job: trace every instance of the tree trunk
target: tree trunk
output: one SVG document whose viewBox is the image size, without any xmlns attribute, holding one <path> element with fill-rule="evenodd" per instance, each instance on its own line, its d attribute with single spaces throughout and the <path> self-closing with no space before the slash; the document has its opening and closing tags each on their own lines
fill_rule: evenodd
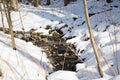
<svg viewBox="0 0 120 80">
<path fill-rule="evenodd" d="M 22 2 L 22 0 L 18 0 L 18 2 Z"/>
<path fill-rule="evenodd" d="M 67 5 L 69 2 L 69 0 L 64 0 L 64 6 L 68 6 Z"/>
<path fill-rule="evenodd" d="M 32 4 L 33 4 L 34 7 L 38 7 L 40 4 L 39 0 L 34 0 Z"/>
<path fill-rule="evenodd" d="M 86 0 L 83 0 L 84 5 L 84 9 L 86 18 L 86 20 L 88 27 L 90 36 L 90 40 L 93 48 L 96 59 L 99 73 L 102 78 L 104 74 L 102 70 L 100 59 L 98 53 L 96 44 L 94 39 L 94 35 L 93 34 L 91 25 L 90 20 L 88 13 L 88 9 Z"/>
<path fill-rule="evenodd" d="M 0 4 L 0 5 L 1 17 L 3 29 L 4 34 L 5 33 L 5 29 L 4 22 L 4 17 L 2 9 L 2 4 Z"/>
<path fill-rule="evenodd" d="M 52 3 L 50 2 L 52 1 L 48 0 L 47 1 L 46 5 L 50 5 Z"/>
<path fill-rule="evenodd" d="M 28 2 L 32 2 L 32 0 L 27 0 Z"/>
<path fill-rule="evenodd" d="M 10 0 L 10 10 L 12 10 L 17 11 L 18 9 L 18 0 Z"/>
<path fill-rule="evenodd" d="M 11 35 L 11 39 L 12 43 L 11 41 L 13 50 L 16 50 L 16 47 L 14 38 L 13 27 L 11 18 L 10 14 L 10 10 L 8 4 L 9 3 L 5 0 L 2 0 L 5 12 L 8 24 L 9 28 L 9 31 Z"/>
<path fill-rule="evenodd" d="M 39 0 L 39 5 L 41 5 L 41 0 Z"/>
</svg>

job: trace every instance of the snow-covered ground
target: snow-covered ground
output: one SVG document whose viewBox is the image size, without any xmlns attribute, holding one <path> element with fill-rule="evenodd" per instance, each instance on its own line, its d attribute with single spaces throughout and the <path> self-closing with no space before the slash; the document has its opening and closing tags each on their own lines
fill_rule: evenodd
<svg viewBox="0 0 120 80">
<path fill-rule="evenodd" d="M 1 78 L 0 79 L 3 80 L 15 80 L 32 79 L 40 79 L 45 80 L 45 78 L 48 73 L 48 72 L 52 71 L 52 67 L 49 60 L 48 60 L 46 55 L 42 50 L 42 49 L 35 46 L 31 43 L 32 42 L 26 43 L 26 42 L 19 39 L 15 39 L 17 50 L 13 50 L 11 47 L 10 42 L 11 44 L 11 40 L 10 36 L 6 35 L 1 32 L 0 33 L 0 65 L 1 63 L 0 70 L 1 70 L 3 74 Z"/>
<path fill-rule="evenodd" d="M 96 61 L 91 44 L 89 39 L 89 35 L 86 22 L 85 21 L 83 2 L 83 0 L 78 0 L 74 2 L 72 2 L 66 6 L 64 8 L 63 4 L 63 0 L 50 0 L 52 1 L 52 5 L 48 6 L 40 6 L 36 8 L 30 5 L 19 4 L 19 11 L 17 12 L 11 12 L 12 19 L 13 23 L 13 29 L 16 31 L 21 31 L 23 30 L 24 27 L 25 31 L 28 31 L 31 29 L 36 29 L 37 32 L 41 32 L 44 34 L 49 34 L 49 30 L 45 29 L 48 24 L 52 29 L 57 29 L 61 28 L 62 32 L 63 30 L 64 36 L 62 37 L 74 37 L 72 38 L 67 40 L 67 43 L 71 43 L 75 45 L 76 49 L 76 53 L 79 57 L 79 59 L 84 59 L 85 57 L 85 62 L 83 63 L 78 63 L 76 66 L 76 72 L 66 71 L 60 71 L 54 72 L 50 75 L 47 74 L 52 71 L 52 66 L 45 53 L 43 53 L 42 48 L 34 46 L 32 43 L 28 42 L 28 43 L 19 39 L 15 39 L 17 48 L 17 50 L 12 50 L 10 43 L 11 43 L 10 37 L 2 32 L 0 32 L 0 69 L 3 73 L 3 75 L 0 79 L 3 80 L 18 80 L 33 79 L 44 80 L 48 77 L 49 80 L 119 80 L 120 76 L 118 74 L 118 70 L 120 73 L 120 0 L 113 0 L 113 2 L 108 4 L 103 0 L 98 1 L 96 0 L 88 0 L 89 12 L 92 26 L 96 42 L 99 48 L 99 53 L 101 61 L 102 69 L 104 72 L 104 77 L 102 78 L 101 79 L 97 69 L 97 66 Z M 4 17 L 4 22 L 6 27 L 8 27 L 7 22 Z M 1 14 L 0 16 L 0 27 L 2 27 Z M 69 25 L 66 27 L 60 28 L 65 24 Z M 118 64 L 118 68 L 117 70 L 117 66 Z M 118 59 L 115 58 L 118 57 Z"/>
</svg>

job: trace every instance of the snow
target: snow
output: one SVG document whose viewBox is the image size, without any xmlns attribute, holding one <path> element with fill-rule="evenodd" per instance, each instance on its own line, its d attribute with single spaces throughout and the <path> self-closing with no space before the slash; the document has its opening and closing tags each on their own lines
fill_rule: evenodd
<svg viewBox="0 0 120 80">
<path fill-rule="evenodd" d="M 117 76 L 111 79 L 112 80 L 119 80 L 120 79 L 120 75 Z"/>
<path fill-rule="evenodd" d="M 3 75 L 2 80 L 12 80 L 10 79 L 14 80 L 29 79 L 40 79 L 45 80 L 46 72 L 47 70 L 49 73 L 51 69 L 52 71 L 52 67 L 50 67 L 51 64 L 49 62 L 45 53 L 42 53 L 42 49 L 34 46 L 32 43 L 27 43 L 21 40 L 17 39 L 15 39 L 17 48 L 17 50 L 13 50 L 11 47 L 10 42 L 11 44 L 10 36 L 6 35 L 1 32 L 0 33 L 0 64 L 3 64 L 0 67 L 1 71 L 2 69 Z M 44 69 L 43 67 L 44 65 Z"/>
<path fill-rule="evenodd" d="M 120 80 L 120 76 L 118 75 L 116 65 L 120 66 L 120 12 L 120 0 L 113 0 L 113 2 L 108 4 L 104 2 L 106 1 L 104 0 L 87 0 L 89 9 L 89 13 L 95 15 L 90 16 L 90 18 L 94 35 L 95 36 L 95 40 L 97 44 L 100 49 L 99 51 L 99 55 L 101 60 L 102 69 L 104 72 L 105 76 L 101 79 L 97 69 L 97 65 L 93 50 L 89 38 L 88 41 L 89 35 L 89 34 L 85 20 L 84 9 L 83 4 L 83 0 L 79 0 L 72 2 L 66 6 L 64 8 L 63 4 L 63 0 L 51 0 L 52 5 L 48 6 L 43 5 L 36 8 L 30 5 L 20 4 L 19 5 L 19 11 L 17 12 L 12 11 L 11 13 L 13 24 L 13 30 L 18 31 L 24 31 L 22 30 L 28 31 L 35 28 L 35 32 L 41 33 L 44 35 L 49 35 L 49 31 L 52 30 L 56 29 L 60 29 L 62 30 L 64 35 L 63 38 L 67 37 L 68 38 L 72 37 L 73 38 L 67 40 L 67 43 L 71 43 L 75 45 L 76 49 L 76 53 L 79 57 L 79 60 L 84 59 L 85 59 L 85 63 L 77 63 L 76 66 L 76 72 L 66 71 L 62 70 L 54 72 L 53 71 L 52 69 L 52 65 L 47 57 L 46 53 L 44 53 L 42 48 L 34 46 L 31 42 L 26 42 L 22 40 L 18 39 L 15 38 L 16 46 L 17 46 L 17 50 L 13 50 L 11 47 L 11 42 L 10 35 L 5 34 L 2 32 L 0 32 L 0 65 L 1 63 L 0 69 L 3 73 L 3 75 L 0 79 L 1 80 L 16 80 L 29 79 L 33 79 L 46 80 L 46 76 L 50 73 L 53 72 L 52 74 L 49 75 L 49 80 Z M 8 27 L 7 22 L 5 17 L 4 16 L 4 21 L 5 27 L 9 28 Z M 0 27 L 2 27 L 1 14 L 0 15 Z M 50 28 L 51 29 L 45 29 L 49 24 Z M 67 24 L 69 26 L 67 27 L 62 27 Z M 116 63 L 117 61 L 116 57 L 118 57 L 118 63 Z M 73 19 L 76 18 L 76 20 Z"/>
<path fill-rule="evenodd" d="M 56 71 L 58 72 L 54 72 L 54 73 L 50 75 L 50 80 L 79 80 L 77 77 L 75 72 L 67 71 Z"/>
<path fill-rule="evenodd" d="M 76 66 L 76 71 L 77 71 L 81 70 L 85 68 L 85 64 L 83 63 L 77 63 Z"/>
<path fill-rule="evenodd" d="M 39 32 L 44 35 L 48 35 L 49 34 L 49 30 L 43 29 L 45 28 L 42 28 L 38 29 L 34 32 L 38 32 L 39 34 Z"/>
</svg>

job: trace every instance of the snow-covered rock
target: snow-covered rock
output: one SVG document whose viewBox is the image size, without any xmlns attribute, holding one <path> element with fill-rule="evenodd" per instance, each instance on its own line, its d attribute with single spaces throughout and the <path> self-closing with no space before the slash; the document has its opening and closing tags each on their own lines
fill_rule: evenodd
<svg viewBox="0 0 120 80">
<path fill-rule="evenodd" d="M 76 71 L 78 71 L 85 68 L 85 63 L 80 63 L 76 64 Z"/>
<path fill-rule="evenodd" d="M 69 71 L 57 71 L 53 73 L 50 75 L 50 80 L 79 80 L 77 77 L 75 72 Z"/>
</svg>

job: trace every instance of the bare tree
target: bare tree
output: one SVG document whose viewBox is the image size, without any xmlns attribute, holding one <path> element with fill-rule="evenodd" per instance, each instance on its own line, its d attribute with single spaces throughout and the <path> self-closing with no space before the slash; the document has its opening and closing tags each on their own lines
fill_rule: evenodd
<svg viewBox="0 0 120 80">
<path fill-rule="evenodd" d="M 90 40 L 93 48 L 96 59 L 99 73 L 102 78 L 104 74 L 105 73 L 103 73 L 100 60 L 97 49 L 97 46 L 94 39 L 94 35 L 93 34 L 91 25 L 90 20 L 88 13 L 88 9 L 86 0 L 83 0 L 84 5 L 84 9 L 86 18 L 86 20 L 88 27 L 90 36 Z"/>
<path fill-rule="evenodd" d="M 11 41 L 12 45 L 12 47 L 15 51 L 16 49 L 15 41 L 14 38 L 13 27 L 11 18 L 10 14 L 10 10 L 8 5 L 8 1 L 6 0 L 2 0 L 2 1 L 4 8 L 7 20 L 9 27 L 9 31 L 11 35 L 11 39 L 12 43 Z"/>
</svg>

